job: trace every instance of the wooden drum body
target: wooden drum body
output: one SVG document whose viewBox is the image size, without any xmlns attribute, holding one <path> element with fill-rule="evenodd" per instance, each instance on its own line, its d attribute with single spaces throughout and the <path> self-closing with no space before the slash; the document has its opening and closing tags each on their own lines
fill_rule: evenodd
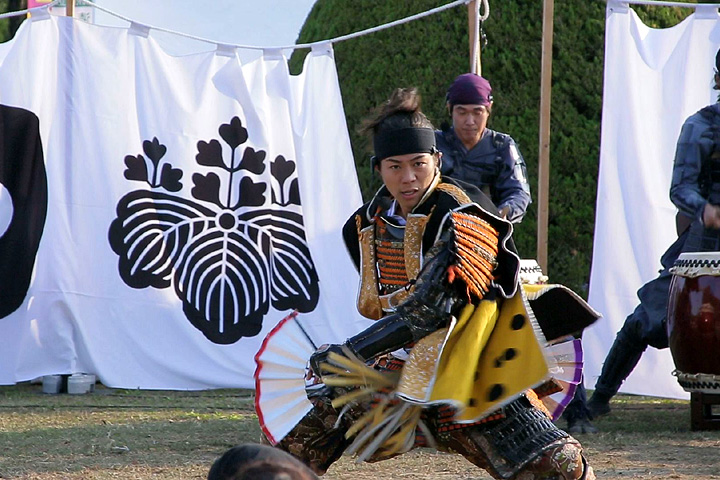
<svg viewBox="0 0 720 480">
<path fill-rule="evenodd" d="M 673 275 L 671 282 L 668 306 L 667 327 L 669 345 L 676 368 L 675 374 L 682 387 L 688 392 L 720 393 L 720 252 L 682 253 L 670 271 Z"/>
</svg>

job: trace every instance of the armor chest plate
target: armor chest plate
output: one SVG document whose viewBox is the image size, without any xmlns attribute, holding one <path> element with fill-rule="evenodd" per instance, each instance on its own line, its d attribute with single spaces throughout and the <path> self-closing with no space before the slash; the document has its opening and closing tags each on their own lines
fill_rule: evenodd
<svg viewBox="0 0 720 480">
<path fill-rule="evenodd" d="M 376 232 L 375 245 L 379 292 L 382 295 L 390 294 L 408 285 L 409 281 L 405 263 L 404 252 L 404 239 L 395 237 L 389 232 L 386 223 L 379 219 L 376 225 Z"/>
<path fill-rule="evenodd" d="M 425 215 L 410 215 L 407 219 L 403 238 L 399 239 L 390 233 L 383 221 L 379 219 L 373 224 L 361 230 L 358 220 L 358 229 L 361 257 L 361 282 L 358 300 L 358 309 L 363 316 L 373 319 L 378 319 L 395 309 L 413 291 L 412 282 L 419 273 L 422 263 L 422 238 L 429 216 Z"/>
</svg>

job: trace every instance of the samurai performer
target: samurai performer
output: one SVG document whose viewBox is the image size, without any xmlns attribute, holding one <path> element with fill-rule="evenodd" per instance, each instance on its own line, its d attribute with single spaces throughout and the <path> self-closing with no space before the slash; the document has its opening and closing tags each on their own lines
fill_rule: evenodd
<svg viewBox="0 0 720 480">
<path fill-rule="evenodd" d="M 359 460 L 376 461 L 390 458 L 420 445 L 457 453 L 498 479 L 595 479 L 578 441 L 556 426 L 539 398 L 558 389 L 548 372 L 551 365 L 545 347 L 555 340 L 566 337 L 595 321 L 597 314 L 566 288 L 545 288 L 531 300 L 518 285 L 519 260 L 512 241 L 512 224 L 500 216 L 494 204 L 476 187 L 441 176 L 433 126 L 420 109 L 420 99 L 416 89 L 397 89 L 366 126 L 374 145 L 373 167 L 384 183 L 373 199 L 357 210 L 342 228 L 345 243 L 361 277 L 357 309 L 376 323 L 341 344 L 323 346 L 310 357 L 310 375 L 322 381 L 307 391 L 314 408 L 277 444 L 322 475 L 343 453 L 357 454 Z M 554 314 L 572 318 L 573 322 L 552 322 Z"/>
</svg>

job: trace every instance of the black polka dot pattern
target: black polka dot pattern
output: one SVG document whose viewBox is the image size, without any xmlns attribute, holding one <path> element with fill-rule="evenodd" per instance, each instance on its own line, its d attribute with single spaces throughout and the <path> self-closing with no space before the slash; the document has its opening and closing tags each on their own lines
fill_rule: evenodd
<svg viewBox="0 0 720 480">
<path fill-rule="evenodd" d="M 494 364 L 494 368 L 501 368 L 506 361 L 513 360 L 518 355 L 518 351 L 513 348 L 507 348 L 502 355 L 495 359 Z M 476 381 L 477 379 L 477 372 L 476 374 Z"/>
<path fill-rule="evenodd" d="M 490 402 L 498 400 L 504 394 L 505 388 L 502 384 L 496 384 L 491 387 L 487 397 Z"/>
<path fill-rule="evenodd" d="M 534 339 L 533 320 L 529 313 L 518 300 L 514 303 L 508 306 L 508 310 L 498 317 L 494 333 L 488 341 L 483 359 L 475 372 L 473 391 L 466 396 L 466 406 L 475 410 L 486 409 L 518 394 L 532 383 L 538 381 L 544 374 L 540 368 L 535 368 L 540 364 L 526 365 L 528 361 L 543 361 L 538 347 L 534 347 L 529 341 Z"/>
<path fill-rule="evenodd" d="M 526 322 L 525 316 L 518 314 L 513 317 L 511 324 L 511 328 L 516 331 L 522 329 Z"/>
</svg>

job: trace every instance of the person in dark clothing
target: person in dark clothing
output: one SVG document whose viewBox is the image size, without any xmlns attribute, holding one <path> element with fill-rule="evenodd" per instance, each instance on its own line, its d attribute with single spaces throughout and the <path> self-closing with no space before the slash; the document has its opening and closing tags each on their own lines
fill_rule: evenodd
<svg viewBox="0 0 720 480">
<path fill-rule="evenodd" d="M 637 364 L 648 345 L 661 350 L 668 347 L 666 326 L 668 298 L 672 275 L 669 270 L 682 252 L 720 251 L 720 102 L 705 107 L 685 120 L 676 147 L 670 191 L 670 199 L 678 209 L 678 217 L 691 222 L 679 222 L 678 238 L 661 257 L 662 270 L 659 276 L 642 286 L 638 291 L 640 303 L 626 319 L 606 358 L 592 397 L 588 403 L 591 414 L 595 417 L 610 413 L 610 401 Z M 720 67 L 720 49 L 716 55 L 715 89 L 720 91 L 720 75 L 716 72 Z"/>
<path fill-rule="evenodd" d="M 509 135 L 489 129 L 487 124 L 493 105 L 491 84 L 484 78 L 475 74 L 469 73 L 458 76 L 451 85 L 446 96 L 448 111 L 452 118 L 452 126 L 435 132 L 438 150 L 443 154 L 441 170 L 444 175 L 459 179 L 476 186 L 488 195 L 501 212 L 501 216 L 514 223 L 519 223 L 524 216 L 531 199 L 525 163 L 516 143 Z"/>
</svg>

